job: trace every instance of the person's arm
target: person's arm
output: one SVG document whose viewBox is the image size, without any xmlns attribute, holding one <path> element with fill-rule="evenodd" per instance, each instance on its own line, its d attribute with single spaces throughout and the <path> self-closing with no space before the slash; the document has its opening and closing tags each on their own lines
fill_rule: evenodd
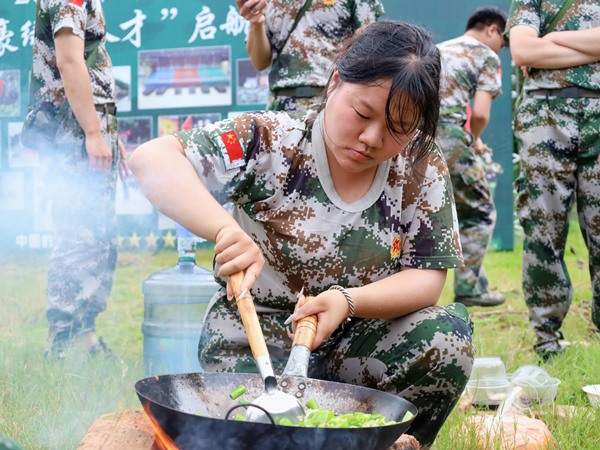
<svg viewBox="0 0 600 450">
<path fill-rule="evenodd" d="M 471 132 L 475 141 L 479 140 L 489 121 L 492 101 L 493 100 L 492 93 L 488 91 L 477 90 L 473 99 L 472 112 L 470 123 Z"/>
<path fill-rule="evenodd" d="M 529 26 L 521 25 L 517 25 L 510 29 L 510 49 L 512 58 L 515 64 L 520 67 L 523 66 L 532 67 L 540 69 L 561 69 L 594 62 L 599 58 L 566 46 L 555 44 L 552 40 L 539 37 L 537 31 Z"/>
<path fill-rule="evenodd" d="M 436 304 L 442 292 L 447 273 L 446 269 L 421 269 L 405 268 L 398 273 L 373 283 L 357 288 L 348 288 L 347 291 L 352 298 L 354 305 L 354 316 L 365 318 L 397 318 Z M 329 290 L 319 294 L 310 302 L 306 303 L 300 302 L 301 306 L 297 308 L 292 317 L 292 321 L 296 322 L 306 316 L 316 314 L 318 318 L 318 327 L 313 348 L 317 347 L 329 336 L 334 332 L 348 315 L 348 303 L 342 292 L 335 290 Z"/>
<path fill-rule="evenodd" d="M 569 30 L 554 32 L 552 32 L 544 36 L 543 39 L 548 40 L 556 44 L 574 49 L 575 50 L 588 54 L 596 58 L 596 60 L 600 59 L 600 26 L 583 30 Z"/>
<path fill-rule="evenodd" d="M 55 34 L 54 39 L 56 51 L 57 65 L 64 85 L 66 97 L 77 120 L 85 135 L 85 144 L 91 167 L 98 169 L 110 169 L 112 161 L 112 152 L 101 133 L 101 125 L 100 120 L 95 110 L 91 81 L 84 58 L 84 41 L 73 33 L 70 28 L 63 28 Z"/>
<path fill-rule="evenodd" d="M 215 243 L 214 249 L 216 262 L 220 265 L 219 276 L 226 276 L 241 270 L 246 271 L 243 287 L 250 290 L 264 263 L 264 259 L 257 245 L 240 227 L 232 216 L 220 205 L 203 184 L 185 155 L 181 144 L 174 136 L 165 136 L 150 141 L 137 148 L 130 157 L 129 166 L 147 198 L 157 209 L 194 234 Z"/>
<path fill-rule="evenodd" d="M 266 69 L 271 66 L 272 54 L 271 45 L 267 37 L 265 25 L 265 19 L 264 12 L 267 4 L 267 0 L 235 0 L 241 16 L 249 22 L 249 30 L 246 42 L 246 48 L 252 64 L 258 71 Z"/>
</svg>

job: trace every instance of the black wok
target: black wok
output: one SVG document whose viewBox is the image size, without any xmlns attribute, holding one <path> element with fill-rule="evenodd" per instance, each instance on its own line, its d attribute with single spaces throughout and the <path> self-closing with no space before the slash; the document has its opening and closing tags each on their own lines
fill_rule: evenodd
<svg viewBox="0 0 600 450">
<path fill-rule="evenodd" d="M 264 392 L 264 382 L 258 374 L 202 373 L 189 373 L 152 377 L 140 380 L 135 385 L 136 392 L 145 410 L 158 424 L 180 450 L 202 449 L 237 450 L 241 449 L 274 450 L 294 449 L 309 450 L 326 449 L 387 450 L 410 426 L 412 419 L 402 422 L 407 411 L 416 416 L 418 410 L 413 404 L 394 395 L 376 390 L 353 385 L 293 376 L 278 378 L 281 389 L 297 397 L 302 405 L 311 399 L 316 400 L 320 408 L 333 410 L 338 414 L 360 412 L 384 414 L 387 419 L 402 423 L 380 427 L 336 429 L 332 428 L 304 428 L 228 420 L 226 413 L 242 399 L 251 401 Z M 241 383 L 247 388 L 247 393 L 233 401 L 229 394 Z M 242 407 L 228 414 L 231 419 L 237 413 L 245 413 Z"/>
</svg>

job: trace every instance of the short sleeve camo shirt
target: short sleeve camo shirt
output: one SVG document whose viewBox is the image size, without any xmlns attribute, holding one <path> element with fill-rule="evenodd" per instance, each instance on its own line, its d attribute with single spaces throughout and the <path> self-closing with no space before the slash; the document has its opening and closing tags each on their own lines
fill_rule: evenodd
<svg viewBox="0 0 600 450">
<path fill-rule="evenodd" d="M 318 292 L 336 284 L 351 286 L 364 285 L 398 272 L 402 266 L 427 269 L 459 267 L 462 262 L 451 183 L 443 156 L 437 149 L 417 164 L 409 176 L 407 158 L 401 154 L 380 167 L 371 191 L 362 199 L 351 204 L 342 201 L 331 184 L 321 129 L 321 115 L 310 109 L 305 116 L 273 111 L 243 114 L 203 128 L 182 132 L 177 135 L 200 179 L 220 201 L 233 203 L 233 216 L 259 245 L 266 260 L 265 266 L 252 291 L 258 303 L 272 308 L 289 307 L 290 298 L 304 286 L 310 292 Z"/>
<path fill-rule="evenodd" d="M 466 119 L 466 108 L 476 91 L 486 91 L 491 93 L 494 99 L 502 93 L 501 80 L 500 60 L 497 54 L 490 48 L 473 37 L 464 35 L 438 44 L 442 60 L 442 75 L 440 89 L 442 115 L 444 120 L 449 119 L 458 123 L 463 123 Z M 451 108 L 452 112 L 444 113 Z"/>
<path fill-rule="evenodd" d="M 524 89 L 526 90 L 558 88 L 574 86 L 594 90 L 600 90 L 600 61 L 594 63 L 561 69 L 539 69 L 531 70 L 525 82 Z M 546 28 L 552 21 L 564 4 L 566 0 L 512 0 L 507 26 L 507 30 L 518 25 L 528 26 L 536 30 L 540 37 L 547 33 Z M 600 26 L 600 0 L 576 0 L 557 24 L 553 31 L 586 29 Z"/>
<path fill-rule="evenodd" d="M 283 46 L 298 13 L 304 4 L 304 0 L 269 0 L 265 15 L 265 22 L 268 40 L 271 44 L 274 62 L 269 75 L 270 89 L 274 89 L 304 86 L 322 87 L 326 84 L 334 58 L 343 41 L 362 26 L 374 22 L 385 13 L 380 0 L 313 0 L 310 6 L 287 41 Z"/>
<path fill-rule="evenodd" d="M 105 41 L 106 29 L 101 0 L 39 0 L 40 4 L 35 26 L 35 35 L 33 49 L 33 62 L 30 87 L 30 104 L 43 101 L 52 102 L 57 106 L 61 105 L 65 97 L 64 86 L 57 67 L 54 40 L 54 35 L 63 28 L 70 28 L 74 34 L 85 41 L 85 55 L 93 89 L 94 103 L 99 104 L 114 102 L 114 80 L 112 74 L 112 64 L 105 47 Z"/>
</svg>

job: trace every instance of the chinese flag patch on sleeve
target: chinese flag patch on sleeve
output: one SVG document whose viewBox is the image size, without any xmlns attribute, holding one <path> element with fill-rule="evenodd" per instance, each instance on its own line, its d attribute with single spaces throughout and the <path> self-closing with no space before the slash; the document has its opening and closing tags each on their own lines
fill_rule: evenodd
<svg viewBox="0 0 600 450">
<path fill-rule="evenodd" d="M 80 7 L 83 5 L 84 1 L 85 0 L 69 0 L 69 3 L 77 6 Z"/>
<path fill-rule="evenodd" d="M 390 249 L 390 257 L 395 258 L 399 256 L 401 252 L 401 239 L 399 236 L 395 236 L 392 241 Z"/>
<path fill-rule="evenodd" d="M 242 148 L 235 131 L 232 130 L 227 132 L 220 135 L 220 137 L 223 143 L 228 161 L 227 164 L 228 168 L 238 167 L 244 164 L 244 154 Z"/>
</svg>

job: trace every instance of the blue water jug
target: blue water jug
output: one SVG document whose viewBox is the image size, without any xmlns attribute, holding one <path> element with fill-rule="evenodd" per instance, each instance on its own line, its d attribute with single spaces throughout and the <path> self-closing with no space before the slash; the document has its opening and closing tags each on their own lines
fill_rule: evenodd
<svg viewBox="0 0 600 450">
<path fill-rule="evenodd" d="M 144 297 L 144 320 L 142 324 L 143 342 L 143 357 L 146 376 L 177 373 L 202 371 L 198 358 L 198 345 L 203 319 L 208 305 L 218 286 L 211 271 L 196 265 L 195 245 L 198 239 L 185 230 L 177 228 L 179 261 L 176 266 L 155 272 L 142 282 L 142 290 Z"/>
</svg>

